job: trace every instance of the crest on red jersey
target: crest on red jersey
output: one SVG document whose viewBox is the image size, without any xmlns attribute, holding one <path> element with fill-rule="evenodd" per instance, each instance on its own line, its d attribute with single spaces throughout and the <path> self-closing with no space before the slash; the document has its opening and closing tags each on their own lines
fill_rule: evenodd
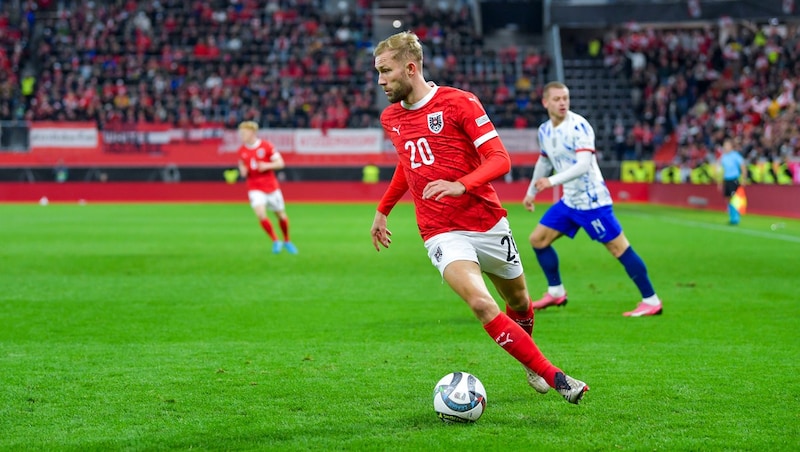
<svg viewBox="0 0 800 452">
<path fill-rule="evenodd" d="M 443 128 L 443 112 L 438 112 L 427 115 L 428 123 L 428 127 L 431 132 L 439 134 Z"/>
<path fill-rule="evenodd" d="M 265 149 L 263 148 L 259 148 L 256 153 L 257 153 L 258 158 L 264 159 L 263 158 L 265 157 L 266 153 Z"/>
</svg>

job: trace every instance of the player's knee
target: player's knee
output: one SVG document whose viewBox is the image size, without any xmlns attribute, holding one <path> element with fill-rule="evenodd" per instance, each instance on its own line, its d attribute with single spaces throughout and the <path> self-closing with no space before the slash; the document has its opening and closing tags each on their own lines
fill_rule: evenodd
<svg viewBox="0 0 800 452">
<path fill-rule="evenodd" d="M 608 250 L 615 258 L 619 258 L 630 246 L 629 242 L 622 233 L 611 241 L 605 244 Z"/>
<path fill-rule="evenodd" d="M 527 290 L 522 290 L 520 291 L 516 291 L 513 295 L 508 298 L 507 303 L 513 310 L 518 311 L 526 311 L 531 300 L 530 296 Z"/>
<path fill-rule="evenodd" d="M 529 237 L 529 240 L 531 247 L 539 249 L 547 247 L 549 243 L 545 235 L 540 233 L 536 230 L 534 230 Z"/>
<path fill-rule="evenodd" d="M 492 320 L 500 311 L 495 301 L 490 297 L 485 297 L 481 296 L 467 301 L 475 316 L 484 324 Z"/>
</svg>

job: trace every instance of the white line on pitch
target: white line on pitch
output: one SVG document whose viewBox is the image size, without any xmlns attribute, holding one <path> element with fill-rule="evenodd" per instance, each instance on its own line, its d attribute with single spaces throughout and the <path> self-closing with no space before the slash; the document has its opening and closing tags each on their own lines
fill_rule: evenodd
<svg viewBox="0 0 800 452">
<path fill-rule="evenodd" d="M 786 241 L 789 242 L 800 243 L 800 237 L 770 232 L 766 232 L 741 228 L 737 226 L 729 226 L 679 219 L 670 217 L 639 213 L 634 213 L 629 211 L 625 213 L 654 218 L 662 221 L 707 229 L 736 233 L 764 238 Z"/>
</svg>

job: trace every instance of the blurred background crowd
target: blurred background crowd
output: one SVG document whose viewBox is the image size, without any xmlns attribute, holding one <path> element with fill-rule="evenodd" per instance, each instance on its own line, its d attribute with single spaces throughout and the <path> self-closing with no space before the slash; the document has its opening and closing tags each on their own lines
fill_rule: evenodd
<svg viewBox="0 0 800 452">
<path fill-rule="evenodd" d="M 200 127 L 209 123 L 233 127 L 243 120 L 255 120 L 264 128 L 376 128 L 382 106 L 373 65 L 372 46 L 385 36 L 374 36 L 372 0 L 336 3 L 319 0 L 149 0 L 26 0 L 0 4 L 0 120 L 94 121 L 102 129 L 118 124 L 166 123 L 176 127 Z M 744 155 L 751 161 L 775 161 L 800 158 L 798 103 L 800 87 L 800 29 L 797 24 L 773 22 L 758 23 L 724 18 L 714 22 L 674 25 L 643 25 L 634 23 L 607 28 L 600 37 L 571 36 L 575 57 L 600 61 L 604 72 L 625 85 L 633 120 L 612 119 L 602 156 L 607 159 L 649 159 L 671 139 L 676 146 L 675 163 L 694 165 L 713 159 L 724 135 L 735 136 Z M 488 43 L 475 26 L 473 2 L 462 1 L 431 6 L 427 3 L 406 2 L 404 29 L 414 30 L 426 45 L 426 75 L 429 80 L 475 92 L 481 100 L 498 128 L 534 128 L 547 117 L 541 105 L 541 87 L 553 77 L 553 58 L 539 45 L 522 42 Z"/>
</svg>

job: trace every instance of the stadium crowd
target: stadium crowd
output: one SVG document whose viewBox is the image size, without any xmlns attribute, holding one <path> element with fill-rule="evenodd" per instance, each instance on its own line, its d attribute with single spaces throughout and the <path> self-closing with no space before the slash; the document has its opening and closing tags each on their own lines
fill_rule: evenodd
<svg viewBox="0 0 800 452">
<path fill-rule="evenodd" d="M 10 26 L 8 3 L 4 4 L 2 47 L 17 61 L 4 60 L 14 68 L 4 73 L 0 119 L 97 121 L 100 127 L 120 123 L 168 123 L 180 127 L 216 123 L 232 127 L 244 120 L 256 120 L 262 127 L 317 128 L 377 127 L 378 114 L 375 96 L 379 93 L 373 66 L 371 0 L 359 0 L 354 8 L 341 8 L 319 0 L 272 0 L 266 4 L 253 0 L 222 0 L 206 1 L 160 0 L 149 2 L 126 0 L 96 2 L 91 0 L 27 1 L 14 26 Z M 550 61 L 537 50 L 509 48 L 499 52 L 486 51 L 475 30 L 471 9 L 465 3 L 453 10 L 408 4 L 408 24 L 430 47 L 431 63 L 427 66 L 432 80 L 472 90 L 487 101 L 487 110 L 501 127 L 528 127 L 542 112 L 535 89 Z M 21 83 L 20 77 L 27 77 L 32 86 L 14 100 L 13 88 Z"/>
<path fill-rule="evenodd" d="M 678 148 L 675 164 L 685 167 L 696 167 L 715 160 L 725 135 L 736 137 L 739 149 L 751 163 L 779 163 L 800 157 L 798 102 L 800 98 L 800 26 L 794 24 L 735 22 L 724 17 L 717 24 L 690 28 L 671 28 L 641 27 L 634 24 L 608 34 L 603 44 L 603 56 L 606 66 L 617 72 L 626 71 L 631 81 L 631 100 L 636 110 L 638 121 L 617 151 L 631 159 L 649 155 L 659 136 L 675 132 Z"/>
<path fill-rule="evenodd" d="M 21 10 L 13 10 L 9 1 L 0 4 L 0 119 L 96 121 L 101 128 L 124 123 L 167 123 L 180 128 L 213 123 L 232 127 L 244 120 L 256 120 L 262 127 L 311 128 L 378 127 L 379 105 L 372 53 L 372 0 L 357 0 L 354 7 L 321 0 L 194 0 L 112 1 L 75 0 L 23 0 Z M 740 148 L 751 162 L 800 158 L 797 101 L 800 97 L 800 28 L 795 24 L 754 24 L 723 19 L 716 23 L 682 28 L 629 25 L 609 31 L 602 44 L 602 57 L 610 71 L 626 74 L 631 83 L 631 99 L 638 121 L 630 128 L 618 122 L 614 130 L 617 157 L 629 159 L 647 158 L 674 133 L 678 143 L 675 165 L 694 167 L 713 159 L 725 133 L 740 137 Z M 533 47 L 512 45 L 496 51 L 484 45 L 467 2 L 433 8 L 413 1 L 407 7 L 406 23 L 426 44 L 428 79 L 475 92 L 483 100 L 488 113 L 498 127 L 519 128 L 535 127 L 544 116 L 540 93 L 551 63 L 548 55 Z"/>
</svg>

